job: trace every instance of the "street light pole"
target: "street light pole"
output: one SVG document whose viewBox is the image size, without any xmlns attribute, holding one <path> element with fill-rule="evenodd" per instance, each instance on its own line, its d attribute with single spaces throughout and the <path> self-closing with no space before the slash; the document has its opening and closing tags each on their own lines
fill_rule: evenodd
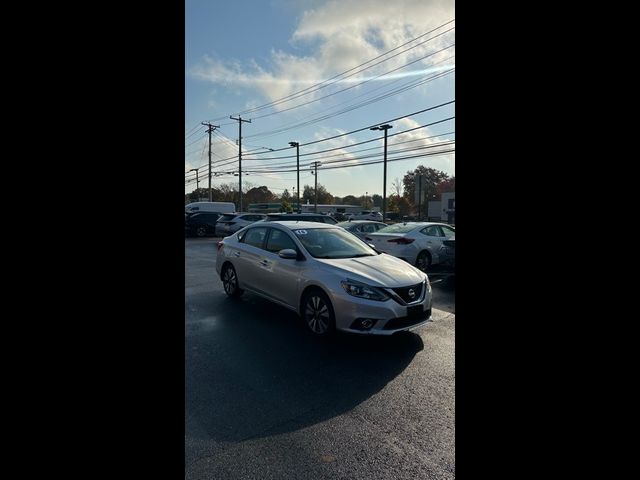
<svg viewBox="0 0 640 480">
<path fill-rule="evenodd" d="M 370 130 L 384 130 L 384 162 L 383 185 L 383 199 L 382 203 L 383 211 L 383 223 L 386 219 L 386 189 L 387 163 L 387 130 L 394 127 L 391 126 L 393 125 L 386 124 L 375 127 L 371 127 Z"/>
<path fill-rule="evenodd" d="M 289 145 L 293 147 L 294 146 L 296 147 L 297 169 L 297 190 L 296 188 L 297 196 L 297 209 L 299 213 L 300 211 L 300 200 L 299 195 L 300 187 L 299 176 L 300 172 L 299 167 L 299 143 L 297 142 L 289 142 Z"/>
<path fill-rule="evenodd" d="M 243 211 L 243 206 L 242 183 L 242 122 L 246 122 L 251 123 L 251 120 L 243 120 L 239 115 L 237 119 L 230 115 L 230 119 L 238 121 L 239 127 L 239 149 L 238 153 L 239 167 L 238 173 L 239 171 L 239 211 Z"/>
</svg>

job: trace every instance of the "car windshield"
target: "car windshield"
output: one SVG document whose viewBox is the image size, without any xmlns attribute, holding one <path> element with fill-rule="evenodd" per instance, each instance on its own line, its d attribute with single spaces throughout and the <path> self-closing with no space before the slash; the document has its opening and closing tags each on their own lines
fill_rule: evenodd
<svg viewBox="0 0 640 480">
<path fill-rule="evenodd" d="M 378 253 L 356 237 L 340 228 L 327 228 L 317 229 L 293 229 L 293 232 L 305 248 L 313 257 L 321 259 L 331 259 L 352 258 L 378 255 Z"/>
<path fill-rule="evenodd" d="M 220 217 L 219 222 L 224 222 L 233 220 L 237 215 L 233 214 L 225 214 Z"/>
<path fill-rule="evenodd" d="M 398 224 L 391 225 L 384 227 L 376 232 L 382 234 L 391 233 L 406 233 L 411 231 L 417 228 L 417 225 L 413 224 L 398 223 Z"/>
</svg>

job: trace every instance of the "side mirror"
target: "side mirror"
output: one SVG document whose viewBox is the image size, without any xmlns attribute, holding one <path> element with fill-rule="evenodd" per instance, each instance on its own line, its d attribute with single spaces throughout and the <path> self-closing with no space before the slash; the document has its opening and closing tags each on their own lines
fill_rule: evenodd
<svg viewBox="0 0 640 480">
<path fill-rule="evenodd" d="M 279 257 L 283 258 L 284 259 L 297 259 L 298 255 L 296 251 L 292 249 L 283 249 L 278 252 Z"/>
</svg>

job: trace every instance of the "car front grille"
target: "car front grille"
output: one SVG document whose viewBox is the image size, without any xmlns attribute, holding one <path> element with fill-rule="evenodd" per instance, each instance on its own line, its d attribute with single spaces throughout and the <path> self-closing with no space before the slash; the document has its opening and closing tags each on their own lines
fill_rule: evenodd
<svg viewBox="0 0 640 480">
<path fill-rule="evenodd" d="M 409 287 L 395 288 L 391 289 L 407 304 L 413 303 L 418 301 L 422 298 L 423 282 Z M 413 290 L 413 297 L 409 295 L 409 290 Z"/>
</svg>

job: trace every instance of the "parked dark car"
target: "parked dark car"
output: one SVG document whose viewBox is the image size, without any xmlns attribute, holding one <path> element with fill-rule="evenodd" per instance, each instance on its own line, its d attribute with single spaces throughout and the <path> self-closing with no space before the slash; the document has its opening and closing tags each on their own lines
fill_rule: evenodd
<svg viewBox="0 0 640 480">
<path fill-rule="evenodd" d="M 328 215 L 319 214 L 313 213 L 273 213 L 271 214 L 267 214 L 265 221 L 278 221 L 282 220 L 295 221 L 307 221 L 323 223 L 330 224 L 336 224 L 338 223 L 335 219 Z"/>
<path fill-rule="evenodd" d="M 185 236 L 191 236 L 204 237 L 208 235 L 215 235 L 215 229 L 217 221 L 221 215 L 219 213 L 211 212 L 197 212 L 199 213 L 185 214 Z"/>
</svg>

